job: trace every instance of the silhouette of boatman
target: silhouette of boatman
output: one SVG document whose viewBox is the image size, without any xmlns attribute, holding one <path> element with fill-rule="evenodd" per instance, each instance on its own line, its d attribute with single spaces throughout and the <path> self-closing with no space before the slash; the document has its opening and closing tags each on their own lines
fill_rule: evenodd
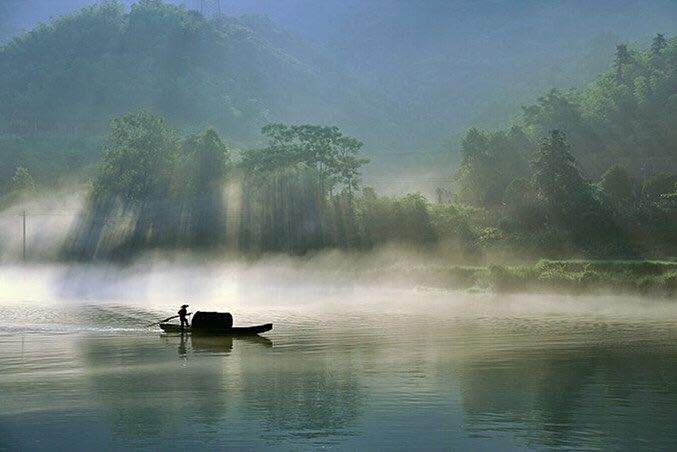
<svg viewBox="0 0 677 452">
<path fill-rule="evenodd" d="M 187 318 L 187 312 L 186 308 L 190 306 L 185 304 L 184 304 L 178 312 L 179 318 L 180 316 L 181 328 L 183 329 L 187 328 L 189 325 Z"/>
</svg>

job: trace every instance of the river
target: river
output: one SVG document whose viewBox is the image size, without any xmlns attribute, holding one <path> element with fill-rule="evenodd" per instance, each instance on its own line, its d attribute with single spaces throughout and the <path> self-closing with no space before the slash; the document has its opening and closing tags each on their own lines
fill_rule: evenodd
<svg viewBox="0 0 677 452">
<path fill-rule="evenodd" d="M 3 322 L 0 326 L 0 450 L 99 450 L 137 448 L 156 450 L 237 448 L 429 450 L 542 449 L 676 450 L 677 441 L 677 306 L 674 302 L 613 297 L 509 296 L 379 288 L 315 291 L 314 303 L 282 303 L 280 293 L 299 295 L 294 288 L 259 288 L 259 300 L 251 305 L 239 300 L 229 307 L 239 325 L 274 322 L 274 330 L 257 339 L 169 337 L 145 323 L 172 314 L 180 302 L 178 298 L 144 303 L 138 300 L 84 299 L 1 300 Z"/>
</svg>

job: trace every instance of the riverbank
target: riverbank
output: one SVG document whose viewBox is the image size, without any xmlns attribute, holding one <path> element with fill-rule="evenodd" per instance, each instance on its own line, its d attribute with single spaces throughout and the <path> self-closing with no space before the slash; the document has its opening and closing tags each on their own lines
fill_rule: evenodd
<svg viewBox="0 0 677 452">
<path fill-rule="evenodd" d="M 462 266 L 423 266 L 407 269 L 398 269 L 394 272 L 402 272 L 402 276 L 414 281 L 421 286 L 470 290 L 491 291 L 502 293 L 542 292 L 572 294 L 595 293 L 620 293 L 666 297 L 671 298 L 677 296 L 677 260 L 660 261 L 638 260 L 629 261 L 619 260 L 591 261 L 587 260 L 540 260 L 533 263 L 514 265 Z"/>
</svg>

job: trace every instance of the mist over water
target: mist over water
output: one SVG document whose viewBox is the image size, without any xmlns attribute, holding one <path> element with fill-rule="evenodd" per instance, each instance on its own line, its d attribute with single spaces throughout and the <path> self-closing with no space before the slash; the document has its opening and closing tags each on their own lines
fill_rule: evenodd
<svg viewBox="0 0 677 452">
<path fill-rule="evenodd" d="M 353 277 L 389 262 L 412 265 L 416 257 L 392 250 L 360 257 L 335 251 L 301 259 L 276 256 L 255 260 L 204 260 L 196 256 L 147 256 L 128 266 L 47 264 L 7 265 L 0 268 L 0 301 L 5 315 L 0 330 L 0 426 L 7 447 L 33 449 L 66 447 L 72 449 L 140 447 L 153 449 L 238 447 L 245 448 L 428 448 L 618 448 L 651 446 L 667 450 L 676 444 L 677 394 L 677 306 L 673 302 L 622 296 L 500 295 L 428 288 L 384 274 L 372 281 Z M 274 330 L 258 339 L 180 337 L 163 335 L 148 323 L 172 314 L 186 301 L 195 310 L 229 310 L 238 326 L 274 322 Z"/>
<path fill-rule="evenodd" d="M 677 317 L 677 305 L 670 299 L 657 299 L 624 295 L 607 295 L 571 296 L 541 293 L 529 294 L 504 294 L 421 285 L 419 277 L 407 277 L 393 269 L 421 267 L 429 256 L 403 251 L 393 247 L 370 253 L 349 253 L 333 250 L 306 257 L 274 255 L 257 259 L 229 258 L 215 259 L 196 254 L 150 254 L 126 265 L 111 263 L 49 263 L 4 265 L 0 270 L 0 301 L 8 303 L 76 306 L 86 304 L 107 304 L 116 303 L 150 309 L 173 308 L 185 302 L 203 309 L 297 309 L 327 312 L 344 310 L 377 311 L 384 310 L 415 314 L 437 314 L 441 310 L 452 315 L 531 316 L 558 315 L 584 318 L 591 316 L 637 319 L 656 319 Z"/>
</svg>

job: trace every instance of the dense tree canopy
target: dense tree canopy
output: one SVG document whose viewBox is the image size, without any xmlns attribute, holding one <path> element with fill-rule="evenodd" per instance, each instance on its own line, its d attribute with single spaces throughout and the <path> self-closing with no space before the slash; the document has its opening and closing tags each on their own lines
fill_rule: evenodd
<svg viewBox="0 0 677 452">
<path fill-rule="evenodd" d="M 107 146 L 92 183 L 88 209 L 72 239 L 68 252 L 77 257 L 124 255 L 149 247 L 206 246 L 213 250 L 220 248 L 240 249 L 253 252 L 268 251 L 302 252 L 327 246 L 345 246 L 363 243 L 355 218 L 354 193 L 360 190 L 360 168 L 368 161 L 359 155 L 361 141 L 345 135 L 336 127 L 272 124 L 262 129 L 269 141 L 266 147 L 247 151 L 235 166 L 218 133 L 212 129 L 184 138 L 162 118 L 145 112 L 124 115 L 113 121 Z M 232 206 L 225 194 L 233 185 L 237 186 Z"/>
<path fill-rule="evenodd" d="M 641 52 L 623 44 L 617 46 L 614 67 L 585 90 L 568 92 L 550 91 L 533 105 L 525 107 L 517 121 L 508 131 L 484 131 L 470 128 L 460 146 L 461 161 L 456 174 L 457 200 L 486 209 L 500 219 L 501 230 L 507 234 L 507 241 L 513 240 L 517 249 L 532 249 L 531 253 L 619 255 L 654 252 L 662 245 L 661 255 L 673 255 L 677 250 L 677 240 L 669 232 L 669 221 L 677 221 L 677 213 L 672 202 L 666 202 L 674 188 L 674 172 L 677 168 L 677 111 L 673 102 L 677 88 L 677 41 L 658 34 L 648 50 Z"/>
<path fill-rule="evenodd" d="M 47 175 L 82 164 L 80 151 L 95 144 L 111 123 L 105 147 L 83 161 L 93 169 L 87 210 L 71 241 L 71 255 L 87 257 L 121 255 L 149 247 L 197 247 L 258 252 L 278 251 L 301 253 L 326 247 L 365 248 L 393 241 L 425 246 L 452 242 L 463 254 L 490 254 L 500 249 L 512 254 L 621 256 L 676 254 L 670 226 L 675 219 L 674 196 L 677 149 L 677 41 L 659 33 L 646 50 L 619 43 L 608 71 L 586 88 L 572 91 L 550 90 L 520 112 L 513 124 L 502 130 L 469 129 L 459 144 L 460 159 L 452 187 L 439 187 L 438 193 L 455 193 L 453 197 L 439 195 L 435 205 L 418 193 L 389 198 L 361 185 L 363 143 L 337 127 L 274 120 L 311 115 L 321 124 L 350 123 L 369 136 L 377 127 L 366 116 L 392 127 L 387 102 L 372 108 L 358 89 L 335 90 L 341 76 L 321 77 L 298 59 L 299 48 L 286 54 L 260 35 L 262 23 L 252 19 L 207 19 L 197 13 L 156 0 L 140 0 L 128 11 L 119 2 L 109 1 L 53 21 L 7 43 L 0 50 L 0 147 L 6 162 L 0 171 L 3 190 L 13 193 L 31 191 Z M 286 35 L 274 34 L 289 50 L 294 46 Z M 247 150 L 230 153 L 233 142 Z M 63 154 L 50 154 L 56 145 Z"/>
<path fill-rule="evenodd" d="M 178 131 L 170 127 L 163 118 L 144 112 L 127 114 L 113 121 L 107 146 L 92 182 L 92 187 L 84 216 L 73 236 L 67 252 L 76 257 L 90 257 L 120 254 L 124 255 L 150 246 L 207 245 L 217 244 L 223 236 L 225 209 L 223 190 L 229 165 L 229 153 L 213 129 L 182 140 Z"/>
<path fill-rule="evenodd" d="M 614 165 L 605 172 L 600 179 L 599 186 L 603 200 L 609 203 L 617 210 L 622 210 L 628 207 L 633 203 L 637 196 L 636 187 L 636 183 L 633 178 L 624 167 L 618 165 Z"/>
</svg>

